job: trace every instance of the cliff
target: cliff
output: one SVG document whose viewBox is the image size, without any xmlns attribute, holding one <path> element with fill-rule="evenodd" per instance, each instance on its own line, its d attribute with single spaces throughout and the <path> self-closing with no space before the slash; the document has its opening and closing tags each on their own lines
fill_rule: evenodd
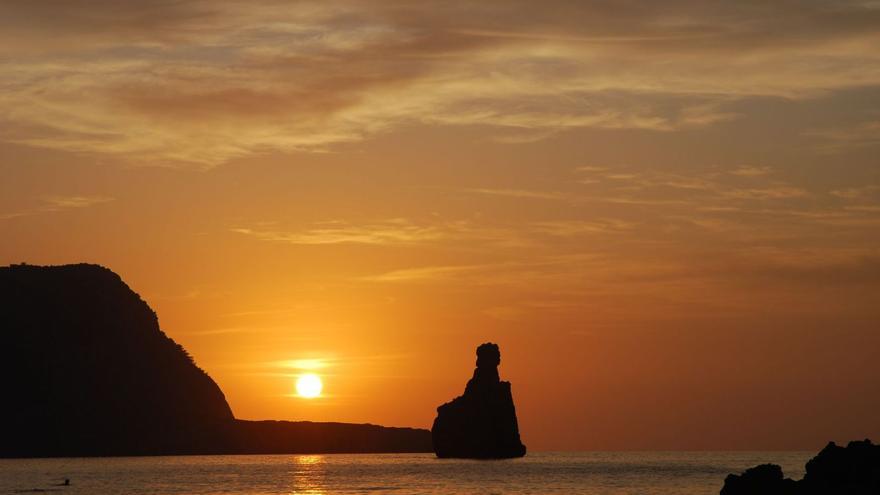
<svg viewBox="0 0 880 495">
<path fill-rule="evenodd" d="M 720 494 L 725 495 L 867 495 L 880 493 L 880 445 L 873 445 L 870 440 L 850 442 L 846 447 L 841 447 L 831 442 L 806 464 L 806 471 L 803 479 L 796 481 L 784 477 L 782 470 L 779 465 L 767 464 L 748 469 L 741 475 L 732 474 L 727 476 Z"/>
<path fill-rule="evenodd" d="M 463 395 L 438 407 L 438 413 L 432 428 L 433 450 L 438 457 L 473 458 L 508 458 L 525 456 L 526 448 L 520 441 L 517 419 L 509 382 L 500 381 L 497 367 L 500 363 L 500 351 L 496 344 L 486 343 L 477 347 L 477 362 L 473 376 L 468 382 Z"/>
<path fill-rule="evenodd" d="M 294 422 L 251 422 L 235 420 L 221 389 L 205 372 L 196 366 L 188 352 L 161 331 L 155 312 L 113 272 L 97 265 L 82 264 L 46 267 L 19 265 L 0 267 L 0 318 L 3 344 L 0 348 L 0 386 L 3 390 L 5 407 L 0 408 L 0 457 L 142 455 L 214 453 L 253 453 L 430 451 L 430 436 L 426 430 L 386 428 L 370 425 Z"/>
</svg>

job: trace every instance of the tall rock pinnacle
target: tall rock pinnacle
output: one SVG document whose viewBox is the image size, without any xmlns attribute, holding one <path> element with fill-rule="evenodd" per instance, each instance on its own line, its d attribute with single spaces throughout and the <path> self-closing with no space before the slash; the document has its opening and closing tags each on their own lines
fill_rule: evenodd
<svg viewBox="0 0 880 495">
<path fill-rule="evenodd" d="M 500 352 L 496 343 L 484 343 L 477 348 L 477 361 L 473 376 L 468 382 L 463 395 L 438 407 L 438 415 L 433 424 L 432 433 L 434 451 L 439 458 L 508 458 L 525 456 L 526 448 L 520 440 L 516 415 L 509 382 L 500 381 L 497 367 L 500 363 Z"/>
</svg>

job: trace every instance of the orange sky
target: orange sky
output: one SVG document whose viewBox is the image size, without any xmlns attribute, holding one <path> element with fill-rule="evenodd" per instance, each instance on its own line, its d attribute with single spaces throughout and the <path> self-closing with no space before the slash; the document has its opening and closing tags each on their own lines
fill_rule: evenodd
<svg viewBox="0 0 880 495">
<path fill-rule="evenodd" d="M 220 384 L 238 418 L 346 421 L 429 427 L 437 405 L 461 393 L 473 369 L 475 345 L 490 340 L 502 345 L 502 378 L 512 381 L 524 443 L 531 449 L 816 449 L 826 442 L 878 436 L 880 292 L 880 7 L 874 2 L 531 2 L 201 2 L 96 2 L 60 1 L 0 3 L 0 264 L 95 262 L 113 269 L 158 312 L 161 326 Z M 303 359 L 320 360 L 326 396 L 311 401 L 291 396 Z"/>
</svg>

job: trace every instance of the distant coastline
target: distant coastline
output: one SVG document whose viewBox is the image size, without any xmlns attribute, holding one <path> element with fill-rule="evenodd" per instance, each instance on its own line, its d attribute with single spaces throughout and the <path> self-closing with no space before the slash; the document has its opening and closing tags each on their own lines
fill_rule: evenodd
<svg viewBox="0 0 880 495">
<path fill-rule="evenodd" d="M 195 364 L 188 352 L 161 331 L 155 312 L 110 269 L 90 264 L 39 266 L 22 264 L 0 267 L 0 313 L 4 345 L 0 347 L 0 381 L 8 407 L 0 408 L 0 458 L 212 454 L 372 453 L 432 452 L 431 434 L 427 429 L 382 427 L 377 425 L 296 421 L 250 421 L 235 419 L 219 385 Z"/>
</svg>

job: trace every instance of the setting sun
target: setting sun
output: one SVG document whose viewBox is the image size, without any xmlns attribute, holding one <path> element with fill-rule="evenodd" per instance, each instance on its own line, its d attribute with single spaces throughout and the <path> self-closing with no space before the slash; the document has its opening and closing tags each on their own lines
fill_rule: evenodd
<svg viewBox="0 0 880 495">
<path fill-rule="evenodd" d="M 315 398 L 320 396 L 323 386 L 321 379 L 316 374 L 309 373 L 301 376 L 297 379 L 296 386 L 297 395 L 304 398 Z"/>
<path fill-rule="evenodd" d="M 812 452 L 830 442 L 880 438 L 880 303 L 880 0 L 547 1 L 153 0 L 104 2 L 0 0 L 0 368 L 0 389 L 7 407 L 0 407 L 0 455 L 33 456 L 361 452 L 378 448 L 431 451 L 437 408 L 465 392 L 481 343 L 499 344 L 499 379 L 510 383 L 522 443 L 532 452 L 661 451 Z M 35 482 L 68 475 L 79 492 L 132 491 L 124 484 L 84 486 L 90 463 L 36 468 L 15 482 L 0 459 L 0 493 L 47 488 Z M 502 485 L 400 486 L 403 492 L 502 491 L 609 493 L 616 489 L 532 485 L 501 474 Z M 415 428 L 416 445 L 357 436 L 319 423 Z M 717 493 L 723 478 L 686 488 L 640 487 L 611 475 L 621 492 Z M 166 485 L 133 487 L 144 492 L 198 493 L 201 484 Z M 360 485 L 325 485 L 321 492 L 350 492 Z M 795 478 L 800 461 L 776 459 Z M 290 479 L 289 493 L 315 486 Z M 369 486 L 385 486 L 385 479 L 365 478 Z M 729 470 L 720 456 L 713 472 Z"/>
</svg>

